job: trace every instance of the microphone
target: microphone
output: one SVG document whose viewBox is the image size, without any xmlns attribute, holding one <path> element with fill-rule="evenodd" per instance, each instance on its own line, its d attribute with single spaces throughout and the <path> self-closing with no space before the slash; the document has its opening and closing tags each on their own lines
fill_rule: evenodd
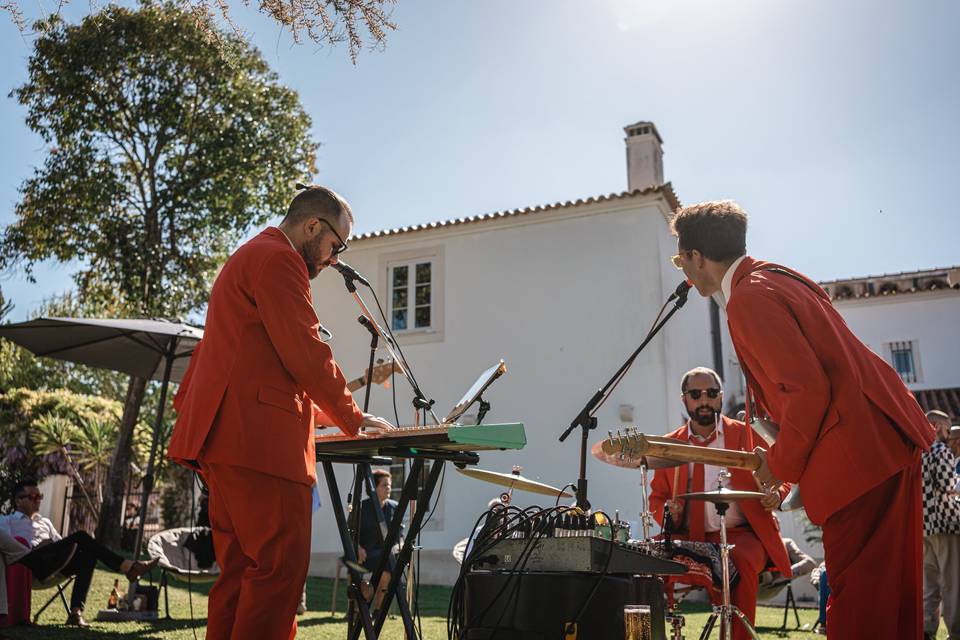
<svg viewBox="0 0 960 640">
<path fill-rule="evenodd" d="M 684 300 L 685 301 L 689 291 L 692 287 L 692 282 L 688 279 L 680 283 L 675 290 L 666 301 L 669 302 L 678 299 Z"/>
<path fill-rule="evenodd" d="M 342 275 L 345 280 L 358 282 L 364 286 L 371 287 L 369 281 L 361 275 L 352 267 L 344 262 L 340 261 L 331 265 L 330 265 Z"/>
</svg>

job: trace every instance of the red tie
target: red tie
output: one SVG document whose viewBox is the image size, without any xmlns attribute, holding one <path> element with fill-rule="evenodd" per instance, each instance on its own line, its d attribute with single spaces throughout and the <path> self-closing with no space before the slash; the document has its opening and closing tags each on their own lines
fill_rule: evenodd
<svg viewBox="0 0 960 640">
<path fill-rule="evenodd" d="M 688 529 L 691 540 L 704 540 L 705 532 L 705 509 L 708 502 L 688 501 L 685 506 L 688 516 Z M 705 491 L 704 482 L 704 464 L 694 464 L 692 484 L 689 488 L 689 492 L 701 492 Z M 717 434 L 716 428 L 709 436 L 703 439 L 690 437 L 690 442 L 699 446 L 708 446 L 716 440 Z"/>
</svg>

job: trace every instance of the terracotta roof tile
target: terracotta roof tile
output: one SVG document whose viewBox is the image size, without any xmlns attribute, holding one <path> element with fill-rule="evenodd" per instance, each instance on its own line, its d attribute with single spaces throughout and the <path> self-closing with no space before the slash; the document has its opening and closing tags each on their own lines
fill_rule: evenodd
<svg viewBox="0 0 960 640">
<path fill-rule="evenodd" d="M 660 186 L 652 186 L 647 188 L 554 203 L 481 214 L 442 221 L 436 221 L 365 233 L 352 237 L 352 242 L 426 230 L 449 227 L 495 219 L 528 215 L 596 203 L 626 199 L 658 192 L 664 196 L 672 210 L 679 208 L 680 204 L 670 182 Z"/>
<path fill-rule="evenodd" d="M 957 423 L 960 419 L 960 388 L 945 388 L 943 389 L 931 389 L 914 391 L 913 393 L 921 407 L 924 411 L 937 410 L 943 411 L 951 416 L 952 422 Z"/>
</svg>

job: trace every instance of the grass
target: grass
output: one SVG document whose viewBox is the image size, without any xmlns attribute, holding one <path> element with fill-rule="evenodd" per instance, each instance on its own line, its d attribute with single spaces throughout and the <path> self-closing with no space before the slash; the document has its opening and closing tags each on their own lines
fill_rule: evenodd
<svg viewBox="0 0 960 640">
<path fill-rule="evenodd" d="M 88 600 L 87 611 L 91 628 L 83 630 L 62 625 L 65 616 L 62 603 L 54 602 L 42 615 L 37 626 L 3 629 L 0 634 L 16 640 L 84 639 L 177 640 L 191 640 L 204 637 L 209 585 L 193 585 L 193 622 L 190 615 L 190 599 L 185 585 L 172 581 L 169 593 L 172 620 L 140 623 L 111 623 L 95 621 L 96 611 L 106 603 L 116 575 L 99 568 L 95 573 Z M 341 615 L 347 602 L 342 580 L 338 597 L 338 616 L 330 616 L 330 609 L 333 581 L 325 578 L 310 578 L 308 585 L 308 613 L 298 617 L 298 639 L 315 640 L 340 640 L 346 637 L 346 625 Z M 446 638 L 446 613 L 450 590 L 444 587 L 425 587 L 421 589 L 421 604 L 423 639 L 441 640 Z M 818 637 L 807 632 L 794 630 L 784 633 L 778 631 L 783 619 L 782 608 L 760 607 L 758 611 L 758 631 L 761 638 L 780 638 L 811 640 Z M 685 638 L 698 638 L 709 614 L 707 604 L 685 603 L 683 612 L 686 618 Z M 388 640 L 403 640 L 401 621 L 396 617 L 388 620 L 381 638 Z M 33 593 L 33 605 L 35 613 L 55 591 L 46 590 Z M 818 616 L 815 609 L 800 609 L 800 624 L 813 624 Z M 946 631 L 941 627 L 938 639 L 947 639 Z M 788 627 L 795 626 L 792 612 L 788 620 Z M 159 613 L 164 613 L 162 592 Z M 712 637 L 718 637 L 715 630 Z"/>
</svg>

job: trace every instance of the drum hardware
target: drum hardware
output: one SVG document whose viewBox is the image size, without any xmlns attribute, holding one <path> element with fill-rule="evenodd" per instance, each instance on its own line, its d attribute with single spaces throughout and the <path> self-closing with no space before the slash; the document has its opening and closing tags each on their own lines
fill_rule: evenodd
<svg viewBox="0 0 960 640">
<path fill-rule="evenodd" d="M 683 631 L 685 624 L 685 617 L 680 613 L 679 606 L 679 602 L 675 601 L 668 613 L 666 617 L 666 622 L 669 626 L 671 635 L 670 640 L 684 640 Z"/>
<path fill-rule="evenodd" d="M 550 485 L 534 481 L 524 477 L 520 474 L 522 467 L 514 465 L 510 474 L 472 468 L 457 468 L 458 472 L 468 477 L 494 484 L 508 487 L 508 490 L 500 495 L 501 504 L 509 505 L 512 499 L 512 491 L 519 490 L 558 498 L 573 498 L 573 495 Z"/>
<path fill-rule="evenodd" d="M 730 602 L 729 552 L 732 546 L 728 544 L 725 516 L 727 510 L 732 502 L 764 498 L 766 494 L 757 492 L 729 490 L 721 485 L 730 477 L 729 471 L 723 467 L 718 475 L 718 488 L 714 491 L 710 491 L 681 494 L 677 497 L 685 499 L 705 501 L 713 503 L 720 520 L 720 532 L 721 538 L 720 547 L 722 571 L 722 604 L 714 607 L 699 640 L 706 640 L 710 635 L 717 620 L 721 622 L 720 639 L 730 640 L 734 615 L 754 640 L 760 640 L 751 623 L 739 609 Z"/>
</svg>

